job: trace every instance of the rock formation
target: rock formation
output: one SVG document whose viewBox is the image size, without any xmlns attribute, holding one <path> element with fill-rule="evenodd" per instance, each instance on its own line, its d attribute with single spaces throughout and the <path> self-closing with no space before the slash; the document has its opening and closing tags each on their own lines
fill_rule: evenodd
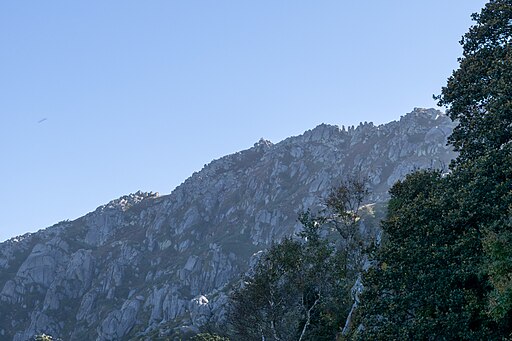
<svg viewBox="0 0 512 341">
<path fill-rule="evenodd" d="M 251 148 L 214 161 L 195 173 L 168 195 L 138 192 L 117 199 L 74 221 L 65 221 L 37 232 L 14 238 L 0 244 L 0 339 L 25 341 L 37 333 L 46 333 L 68 340 L 109 340 L 148 339 L 156 335 L 196 332 L 203 326 L 221 321 L 224 315 L 229 288 L 248 268 L 251 256 L 264 249 L 273 241 L 298 231 L 297 215 L 301 210 L 318 207 L 329 190 L 348 174 L 358 173 L 369 176 L 372 194 L 368 202 L 382 202 L 386 200 L 388 187 L 407 173 L 419 168 L 446 168 L 454 154 L 445 142 L 454 125 L 445 115 L 433 109 L 416 109 L 398 121 L 378 126 L 368 123 L 346 129 L 323 124 L 296 137 L 291 137 L 276 144 L 262 139 Z"/>
</svg>

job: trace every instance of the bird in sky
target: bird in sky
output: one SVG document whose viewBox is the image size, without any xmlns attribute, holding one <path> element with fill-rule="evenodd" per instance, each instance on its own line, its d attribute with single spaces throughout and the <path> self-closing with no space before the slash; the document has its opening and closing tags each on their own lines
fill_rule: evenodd
<svg viewBox="0 0 512 341">
<path fill-rule="evenodd" d="M 42 118 L 44 119 L 40 119 L 37 123 L 39 123 L 39 124 L 47 120 L 47 118 Z"/>
</svg>

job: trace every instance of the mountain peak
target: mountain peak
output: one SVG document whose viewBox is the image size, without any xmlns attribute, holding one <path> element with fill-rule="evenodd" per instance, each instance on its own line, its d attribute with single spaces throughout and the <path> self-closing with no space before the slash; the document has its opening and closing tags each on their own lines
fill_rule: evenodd
<svg viewBox="0 0 512 341">
<path fill-rule="evenodd" d="M 274 145 L 273 144 L 270 140 L 267 140 L 262 137 L 262 138 L 258 139 L 260 140 L 254 144 L 254 147 L 265 148 L 265 149 L 270 147 Z"/>
<path fill-rule="evenodd" d="M 117 199 L 115 199 L 104 205 L 100 206 L 97 210 L 101 211 L 110 210 L 118 210 L 125 211 L 130 208 L 144 200 L 150 198 L 155 198 L 159 197 L 159 192 L 144 192 L 139 190 L 137 192 L 122 196 Z"/>
<path fill-rule="evenodd" d="M 419 119 L 437 120 L 441 118 L 442 119 L 449 119 L 447 115 L 443 112 L 439 110 L 432 108 L 421 108 L 415 107 L 412 112 L 406 114 L 406 115 L 402 116 L 402 119 L 416 119 L 421 118 Z"/>
</svg>

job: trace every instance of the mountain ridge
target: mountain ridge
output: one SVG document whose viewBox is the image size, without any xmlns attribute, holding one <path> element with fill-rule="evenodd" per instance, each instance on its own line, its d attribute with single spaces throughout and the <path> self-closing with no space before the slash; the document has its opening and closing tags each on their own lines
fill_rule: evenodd
<svg viewBox="0 0 512 341">
<path fill-rule="evenodd" d="M 17 341 L 26 340 L 39 331 L 72 340 L 102 340 L 143 338 L 156 332 L 162 335 L 171 335 L 176 332 L 197 332 L 201 326 L 220 323 L 224 315 L 228 289 L 249 266 L 251 256 L 278 240 L 300 230 L 296 214 L 302 210 L 318 207 L 328 191 L 348 174 L 359 173 L 369 177 L 372 194 L 367 202 L 383 202 L 388 197 L 387 190 L 392 183 L 416 168 L 445 167 L 455 155 L 446 144 L 446 138 L 453 126 L 452 122 L 438 110 L 417 108 L 397 121 L 376 126 L 369 122 L 347 128 L 323 124 L 301 134 L 276 143 L 261 139 L 251 148 L 213 160 L 166 195 L 149 192 L 138 192 L 120 197 L 73 221 L 64 221 L 45 229 L 0 243 L 0 335 Z"/>
</svg>

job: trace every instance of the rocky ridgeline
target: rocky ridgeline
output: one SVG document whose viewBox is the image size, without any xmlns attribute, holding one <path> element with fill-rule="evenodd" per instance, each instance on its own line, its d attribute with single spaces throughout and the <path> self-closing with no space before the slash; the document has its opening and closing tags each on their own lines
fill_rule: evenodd
<svg viewBox="0 0 512 341">
<path fill-rule="evenodd" d="M 323 124 L 299 136 L 289 138 L 275 145 L 262 139 L 250 149 L 215 160 L 193 175 L 169 195 L 139 192 L 117 199 L 74 221 L 65 221 L 38 232 L 17 237 L 0 244 L 0 339 L 23 341 L 38 333 L 44 332 L 68 340 L 100 340 L 141 339 L 181 332 L 197 332 L 197 328 L 223 320 L 229 287 L 246 271 L 252 255 L 266 248 L 271 242 L 298 231 L 297 213 L 305 209 L 318 207 L 330 188 L 340 182 L 345 175 L 356 173 L 369 176 L 372 189 L 371 203 L 386 201 L 389 186 L 415 168 L 446 167 L 455 154 L 446 146 L 446 137 L 450 134 L 453 124 L 444 114 L 432 109 L 416 109 L 396 122 L 378 126 L 368 123 L 346 129 Z"/>
</svg>

